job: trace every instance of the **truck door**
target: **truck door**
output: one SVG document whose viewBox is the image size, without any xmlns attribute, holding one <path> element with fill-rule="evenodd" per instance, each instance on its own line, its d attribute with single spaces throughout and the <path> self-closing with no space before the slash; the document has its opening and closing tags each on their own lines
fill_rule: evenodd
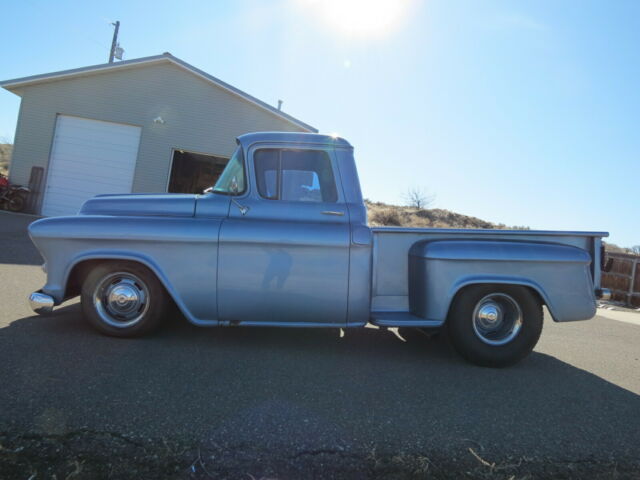
<svg viewBox="0 0 640 480">
<path fill-rule="evenodd" d="M 228 219 L 223 222 L 220 233 L 218 273 L 218 318 L 223 322 L 248 324 L 346 326 L 348 287 L 350 234 L 349 216 L 340 185 L 335 155 L 328 149 L 298 149 L 275 145 L 251 147 L 245 160 L 246 176 L 246 193 L 232 198 Z"/>
</svg>

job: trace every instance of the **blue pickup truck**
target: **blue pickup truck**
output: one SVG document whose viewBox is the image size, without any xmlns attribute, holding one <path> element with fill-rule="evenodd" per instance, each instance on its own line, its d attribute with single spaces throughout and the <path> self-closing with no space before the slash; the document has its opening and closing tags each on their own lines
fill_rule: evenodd
<svg viewBox="0 0 640 480">
<path fill-rule="evenodd" d="M 30 236 L 45 259 L 46 285 L 29 297 L 35 312 L 46 314 L 67 299 L 80 295 L 84 318 L 103 334 L 124 337 L 143 335 L 159 326 L 172 301 L 189 321 L 198 326 L 259 326 L 357 328 L 370 324 L 382 327 L 446 328 L 454 347 L 465 359 L 483 366 L 508 366 L 520 360 L 534 348 L 542 331 L 544 305 L 555 322 L 590 319 L 596 312 L 596 299 L 609 295 L 600 285 L 603 232 L 580 232 L 387 228 L 369 228 L 351 145 L 343 138 L 307 133 L 262 132 L 243 135 L 237 139 L 238 146 L 217 183 L 202 194 L 153 194 L 101 195 L 87 201 L 77 216 L 40 219 L 29 226 Z"/>
</svg>

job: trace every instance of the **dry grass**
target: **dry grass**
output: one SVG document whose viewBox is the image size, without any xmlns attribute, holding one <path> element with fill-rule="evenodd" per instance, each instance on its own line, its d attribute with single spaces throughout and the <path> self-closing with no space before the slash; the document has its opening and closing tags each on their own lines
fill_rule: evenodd
<svg viewBox="0 0 640 480">
<path fill-rule="evenodd" d="M 366 200 L 370 226 L 396 226 L 426 228 L 454 228 L 477 229 L 529 229 L 529 227 L 521 226 L 509 227 L 503 224 L 496 224 L 473 217 L 460 214 L 442 209 L 422 209 L 411 207 L 389 205 L 381 202 L 373 202 Z"/>
<path fill-rule="evenodd" d="M 635 255 L 640 255 L 640 245 L 631 248 L 621 247 L 615 244 L 603 241 L 604 246 L 605 244 L 606 251 L 614 253 L 621 253 Z"/>
<path fill-rule="evenodd" d="M 0 143 L 0 173 L 6 175 L 8 172 L 11 159 L 11 154 L 13 149 L 13 145 L 5 143 L 5 144 Z"/>
</svg>

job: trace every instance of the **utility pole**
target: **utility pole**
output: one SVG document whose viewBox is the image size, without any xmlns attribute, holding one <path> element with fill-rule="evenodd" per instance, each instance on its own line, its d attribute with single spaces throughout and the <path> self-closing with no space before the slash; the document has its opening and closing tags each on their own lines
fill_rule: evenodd
<svg viewBox="0 0 640 480">
<path fill-rule="evenodd" d="M 109 56 L 109 63 L 113 63 L 116 48 L 117 44 L 117 40 L 120 23 L 119 21 L 115 21 L 117 22 L 111 24 L 115 26 L 113 38 Z"/>
</svg>

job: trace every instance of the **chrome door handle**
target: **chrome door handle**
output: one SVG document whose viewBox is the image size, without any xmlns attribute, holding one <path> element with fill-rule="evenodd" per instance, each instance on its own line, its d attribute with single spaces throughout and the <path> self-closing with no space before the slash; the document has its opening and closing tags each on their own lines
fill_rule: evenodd
<svg viewBox="0 0 640 480">
<path fill-rule="evenodd" d="M 342 216 L 344 216 L 344 212 L 342 211 L 322 211 L 321 213 L 325 215 Z"/>
</svg>

